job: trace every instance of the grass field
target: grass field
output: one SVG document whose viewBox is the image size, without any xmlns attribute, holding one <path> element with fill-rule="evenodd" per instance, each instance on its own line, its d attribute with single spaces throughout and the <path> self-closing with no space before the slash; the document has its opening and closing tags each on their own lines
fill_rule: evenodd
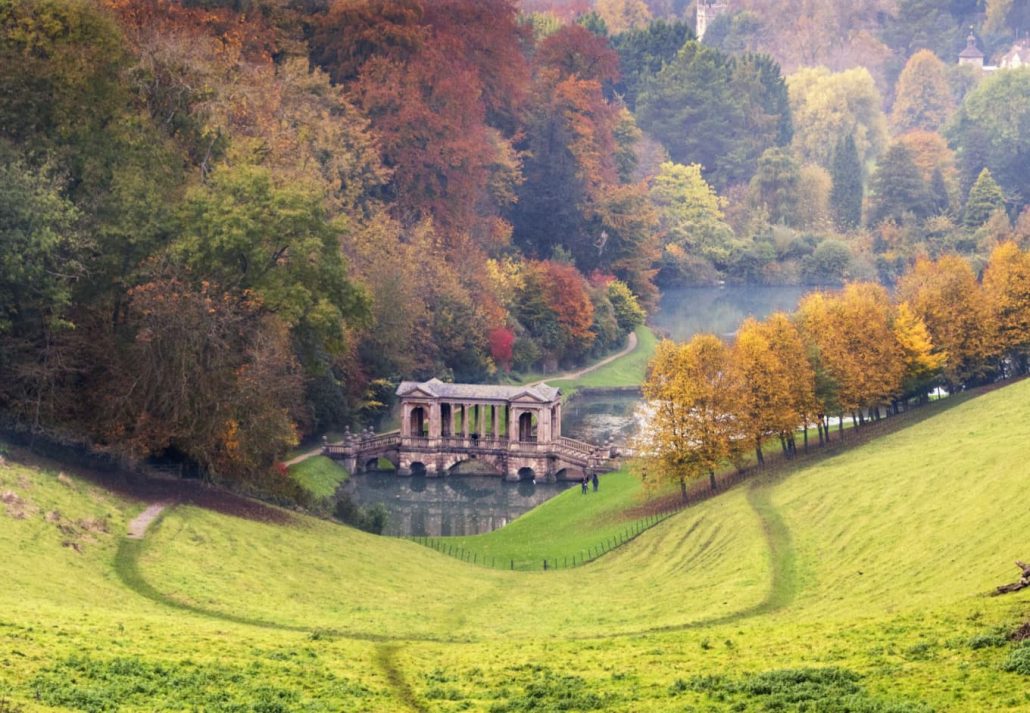
<svg viewBox="0 0 1030 713">
<path fill-rule="evenodd" d="M 566 567 L 595 557 L 612 547 L 618 539 L 629 537 L 640 524 L 639 518 L 627 519 L 626 512 L 643 503 L 646 498 L 639 480 L 625 469 L 600 476 L 598 492 L 589 487 L 585 495 L 577 484 L 531 511 L 504 528 L 480 535 L 442 538 L 432 541 L 468 553 L 476 553 L 478 562 L 487 562 L 491 566 L 505 568 L 541 569 L 546 558 L 550 568 Z"/>
<path fill-rule="evenodd" d="M 644 380 L 648 363 L 653 356 L 657 343 L 657 338 L 648 326 L 640 326 L 635 331 L 638 341 L 637 348 L 630 353 L 576 379 L 564 380 L 548 380 L 547 384 L 560 388 L 566 396 L 584 388 L 621 388 L 638 387 Z"/>
<path fill-rule="evenodd" d="M 321 455 L 308 458 L 289 467 L 289 475 L 315 498 L 327 498 L 333 495 L 341 483 L 347 479 L 348 475 L 346 470 L 330 458 Z"/>
<path fill-rule="evenodd" d="M 985 594 L 1016 575 L 1012 560 L 1029 558 L 1026 445 L 1030 438 L 1030 380 L 957 405 L 878 441 L 773 479 L 751 481 L 665 520 L 630 543 L 580 568 L 545 572 L 510 572 L 467 565 L 411 542 L 374 536 L 327 522 L 290 514 L 288 524 L 237 517 L 182 504 L 166 512 L 141 542 L 123 539 L 126 523 L 145 506 L 72 477 L 13 463 L 0 467 L 0 711 L 70 710 L 359 711 L 822 711 L 889 712 L 1030 710 L 1030 646 L 1007 637 L 1030 617 L 1030 591 L 994 598 Z M 637 496 L 628 475 L 605 476 L 599 494 L 571 491 L 496 534 L 468 539 L 471 545 L 538 554 L 551 542 L 600 533 L 609 514 Z"/>
</svg>

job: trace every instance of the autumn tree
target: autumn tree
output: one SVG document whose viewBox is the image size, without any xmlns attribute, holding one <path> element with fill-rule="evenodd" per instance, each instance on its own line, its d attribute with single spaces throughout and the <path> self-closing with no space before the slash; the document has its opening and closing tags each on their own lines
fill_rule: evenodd
<svg viewBox="0 0 1030 713">
<path fill-rule="evenodd" d="M 928 329 L 923 321 L 909 306 L 906 302 L 902 302 L 897 307 L 894 319 L 893 332 L 902 352 L 905 368 L 900 395 L 906 398 L 918 397 L 925 398 L 928 391 L 940 373 L 948 357 L 947 353 L 935 348 Z"/>
<path fill-rule="evenodd" d="M 898 80 L 895 101 L 891 116 L 891 123 L 897 133 L 902 133 L 913 130 L 936 131 L 944 125 L 953 110 L 953 102 L 944 64 L 933 52 L 924 49 L 917 52 L 910 57 Z"/>
<path fill-rule="evenodd" d="M 685 344 L 679 345 L 663 340 L 658 346 L 642 388 L 644 396 L 652 403 L 655 410 L 642 449 L 647 467 L 660 480 L 678 484 L 683 498 L 687 498 L 687 483 L 707 474 L 713 487 L 715 469 L 730 455 L 730 441 L 734 432 L 729 395 L 733 392 L 729 350 L 723 342 L 713 335 L 698 334 Z"/>
<path fill-rule="evenodd" d="M 815 420 L 818 409 L 815 393 L 816 380 L 802 336 L 793 320 L 784 312 L 777 312 L 768 316 L 760 326 L 775 360 L 783 367 L 781 387 L 784 391 L 776 399 L 775 427 L 781 437 L 793 444 L 793 433 L 799 426 L 803 428 L 804 448 L 808 448 L 808 424 Z"/>
<path fill-rule="evenodd" d="M 647 25 L 651 19 L 651 12 L 644 0 L 597 0 L 596 11 L 604 21 L 609 32 L 614 35 L 630 30 L 638 29 Z"/>
<path fill-rule="evenodd" d="M 788 366 L 782 363 L 773 350 L 762 326 L 753 319 L 747 319 L 739 328 L 731 350 L 730 360 L 735 374 L 734 384 L 736 388 L 730 404 L 738 428 L 753 448 L 759 465 L 764 464 L 763 442 L 771 436 L 780 433 L 784 424 L 790 420 L 790 390 L 788 384 Z"/>
<path fill-rule="evenodd" d="M 869 409 L 875 416 L 879 407 L 891 403 L 900 391 L 904 367 L 900 348 L 891 331 L 890 304 L 886 291 L 879 286 L 867 283 L 851 283 L 839 295 L 831 296 L 818 294 L 807 296 L 798 308 L 803 332 L 817 349 L 821 367 L 825 368 L 835 385 L 835 397 L 841 412 L 851 412 L 859 421 L 863 416 L 863 409 Z"/>
<path fill-rule="evenodd" d="M 958 255 L 944 255 L 936 261 L 919 258 L 912 269 L 902 277 L 898 284 L 898 294 L 924 322 L 936 347 L 948 354 L 943 374 L 949 389 L 953 391 L 982 382 L 994 370 L 992 361 L 996 354 L 996 328 L 990 312 L 989 304 L 969 264 Z"/>
<path fill-rule="evenodd" d="M 94 437 L 110 450 L 136 457 L 166 453 L 199 463 L 212 476 L 232 480 L 250 479 L 297 443 L 296 421 L 301 417 L 302 377 L 289 345 L 289 329 L 277 318 L 267 313 L 255 297 L 224 292 L 208 281 L 195 285 L 172 276 L 140 285 L 130 291 L 125 327 L 132 340 L 125 350 L 106 342 L 81 345 L 91 354 L 106 350 L 109 358 L 92 360 L 105 366 L 99 376 L 85 385 L 95 410 L 91 426 Z"/>
<path fill-rule="evenodd" d="M 866 69 L 860 67 L 835 74 L 824 67 L 800 69 L 787 79 L 794 127 L 793 145 L 800 159 L 830 168 L 834 149 L 841 136 L 852 135 L 861 163 L 875 159 L 887 144 L 887 124 L 881 108 L 882 101 L 872 77 Z"/>
<path fill-rule="evenodd" d="M 1014 242 L 1006 242 L 994 248 L 983 276 L 983 290 L 997 330 L 998 343 L 1016 373 L 1026 373 L 1030 365 L 1030 253 L 1020 251 Z"/>
</svg>

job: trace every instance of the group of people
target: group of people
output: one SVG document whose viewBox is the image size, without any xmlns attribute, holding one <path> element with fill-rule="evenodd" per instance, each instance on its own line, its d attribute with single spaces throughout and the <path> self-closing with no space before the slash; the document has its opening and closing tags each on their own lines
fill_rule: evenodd
<svg viewBox="0 0 1030 713">
<path fill-rule="evenodd" d="M 593 489 L 596 493 L 599 487 L 599 480 L 597 474 L 595 473 L 590 476 L 584 475 L 581 481 L 581 493 L 585 495 L 588 491 L 588 485 L 592 482 Z"/>
</svg>

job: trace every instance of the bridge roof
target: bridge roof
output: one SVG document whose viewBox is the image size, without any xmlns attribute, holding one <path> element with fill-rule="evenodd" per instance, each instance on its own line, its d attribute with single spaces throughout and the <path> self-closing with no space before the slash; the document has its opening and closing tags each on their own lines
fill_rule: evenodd
<svg viewBox="0 0 1030 713">
<path fill-rule="evenodd" d="M 415 392 L 422 392 L 428 396 L 445 399 L 513 401 L 525 397 L 541 402 L 551 402 L 557 400 L 560 393 L 559 389 L 543 384 L 528 386 L 508 385 L 460 384 L 442 382 L 435 378 L 425 382 L 403 381 L 398 387 L 396 392 L 398 396 L 414 395 Z"/>
</svg>

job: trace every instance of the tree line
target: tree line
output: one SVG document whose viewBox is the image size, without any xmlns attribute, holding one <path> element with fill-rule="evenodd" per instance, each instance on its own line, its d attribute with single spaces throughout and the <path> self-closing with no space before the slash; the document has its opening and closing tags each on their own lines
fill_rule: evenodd
<svg viewBox="0 0 1030 713">
<path fill-rule="evenodd" d="M 688 481 L 707 476 L 715 488 L 715 471 L 726 462 L 741 467 L 752 450 L 758 464 L 764 463 L 763 447 L 778 438 L 785 455 L 796 454 L 798 433 L 807 451 L 809 427 L 815 425 L 820 445 L 832 438 L 830 418 L 836 419 L 843 438 L 844 418 L 849 415 L 856 426 L 900 410 L 914 400 L 923 401 L 939 385 L 952 393 L 1002 378 L 1030 373 L 1030 254 L 1009 241 L 995 247 L 980 280 L 967 261 L 956 255 L 920 259 L 902 277 L 893 296 L 877 283 L 850 283 L 838 292 L 817 291 L 804 296 L 795 314 L 776 313 L 762 321 L 747 319 L 729 344 L 711 334 L 697 334 L 688 343 L 660 342 L 642 390 L 652 409 L 640 441 L 643 469 L 653 481 L 678 483 L 685 498 Z"/>
</svg>

